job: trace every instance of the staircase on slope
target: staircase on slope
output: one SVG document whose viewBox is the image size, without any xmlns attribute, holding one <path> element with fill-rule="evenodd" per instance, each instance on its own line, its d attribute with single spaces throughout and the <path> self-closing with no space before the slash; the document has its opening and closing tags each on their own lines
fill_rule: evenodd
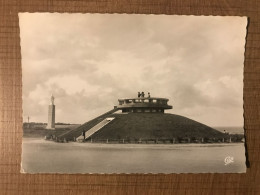
<svg viewBox="0 0 260 195">
<path fill-rule="evenodd" d="M 88 129 L 89 130 L 101 122 L 105 119 L 109 117 L 109 115 L 113 114 L 114 112 L 118 111 L 118 108 L 115 108 L 111 110 L 91 120 L 87 122 L 75 129 L 65 133 L 57 137 L 57 139 L 63 141 L 65 139 L 67 141 L 73 141 L 81 135 L 83 131 L 87 133 Z"/>
<path fill-rule="evenodd" d="M 114 120 L 114 117 L 111 117 L 107 118 L 102 121 L 87 131 L 85 132 L 85 136 L 82 135 L 77 138 L 76 140 L 81 142 L 90 137 L 95 133 L 98 131 L 113 120 Z"/>
</svg>

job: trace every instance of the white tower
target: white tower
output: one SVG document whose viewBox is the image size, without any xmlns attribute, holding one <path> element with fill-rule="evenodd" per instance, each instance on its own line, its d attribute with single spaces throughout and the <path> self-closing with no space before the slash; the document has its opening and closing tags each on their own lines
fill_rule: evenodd
<svg viewBox="0 0 260 195">
<path fill-rule="evenodd" d="M 54 97 L 52 94 L 51 98 L 51 102 L 49 106 L 48 113 L 48 122 L 47 129 L 55 129 L 55 108 L 54 101 Z"/>
</svg>

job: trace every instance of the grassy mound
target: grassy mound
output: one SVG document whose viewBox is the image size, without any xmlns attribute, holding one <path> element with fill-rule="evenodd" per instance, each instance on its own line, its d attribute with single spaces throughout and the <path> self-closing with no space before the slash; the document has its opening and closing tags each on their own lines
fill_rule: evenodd
<svg viewBox="0 0 260 195">
<path fill-rule="evenodd" d="M 219 131 L 198 122 L 182 116 L 172 114 L 152 113 L 131 113 L 127 114 L 113 114 L 109 116 L 116 118 L 90 137 L 98 140 L 107 139 L 143 139 L 163 139 L 176 138 L 180 137 L 182 138 L 186 137 L 193 138 L 221 138 L 225 135 Z"/>
</svg>

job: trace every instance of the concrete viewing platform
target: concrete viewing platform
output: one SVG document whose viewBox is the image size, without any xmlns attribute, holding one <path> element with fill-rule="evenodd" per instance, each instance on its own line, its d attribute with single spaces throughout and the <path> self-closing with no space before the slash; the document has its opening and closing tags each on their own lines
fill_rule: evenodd
<svg viewBox="0 0 260 195">
<path fill-rule="evenodd" d="M 142 112 L 149 113 L 164 113 L 164 110 L 167 109 L 172 109 L 172 106 L 168 105 L 168 103 L 169 99 L 165 98 L 149 97 L 138 97 L 136 98 L 122 98 L 117 101 L 119 101 L 119 105 L 116 107 L 121 110 L 123 111 L 121 112 L 125 112 L 144 113 Z"/>
</svg>

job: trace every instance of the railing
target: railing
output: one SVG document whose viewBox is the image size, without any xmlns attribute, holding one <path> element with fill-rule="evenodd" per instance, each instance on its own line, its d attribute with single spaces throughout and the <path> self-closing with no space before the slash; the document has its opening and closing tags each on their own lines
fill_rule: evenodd
<svg viewBox="0 0 260 195">
<path fill-rule="evenodd" d="M 243 141 L 240 139 L 233 139 L 224 137 L 222 138 L 200 138 L 186 137 L 180 138 L 174 137 L 176 138 L 155 139 L 146 139 L 142 138 L 136 139 L 93 139 L 91 137 L 87 139 L 86 138 L 85 142 L 92 143 L 96 143 L 119 144 L 172 144 L 191 143 L 236 143 L 240 143 Z"/>
<path fill-rule="evenodd" d="M 156 104 L 167 105 L 168 99 L 156 98 L 135 98 L 131 99 L 119 99 L 118 102 L 119 100 L 119 105 L 135 104 L 141 103 L 145 103 Z"/>
</svg>

